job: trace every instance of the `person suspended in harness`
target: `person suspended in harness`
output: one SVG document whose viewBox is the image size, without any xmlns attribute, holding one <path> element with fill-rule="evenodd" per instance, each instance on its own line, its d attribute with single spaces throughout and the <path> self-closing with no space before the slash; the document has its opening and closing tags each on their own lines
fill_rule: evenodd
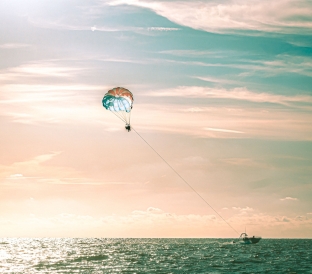
<svg viewBox="0 0 312 274">
<path fill-rule="evenodd" d="M 128 132 L 131 131 L 131 127 L 130 124 L 126 124 L 125 128 Z"/>
</svg>

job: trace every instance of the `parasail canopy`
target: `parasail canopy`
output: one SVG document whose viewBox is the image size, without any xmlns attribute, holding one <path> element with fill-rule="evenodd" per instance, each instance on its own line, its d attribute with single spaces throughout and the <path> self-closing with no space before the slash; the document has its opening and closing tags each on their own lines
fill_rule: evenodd
<svg viewBox="0 0 312 274">
<path fill-rule="evenodd" d="M 102 100 L 103 107 L 104 107 L 112 112 L 118 117 L 122 120 L 128 125 L 130 125 L 130 119 L 131 111 L 133 104 L 133 95 L 128 89 L 120 87 L 116 87 L 108 91 L 104 96 Z"/>
</svg>

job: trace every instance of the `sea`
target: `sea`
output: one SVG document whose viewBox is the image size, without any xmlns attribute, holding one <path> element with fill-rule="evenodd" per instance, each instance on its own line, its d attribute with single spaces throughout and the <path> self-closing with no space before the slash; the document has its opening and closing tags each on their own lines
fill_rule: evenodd
<svg viewBox="0 0 312 274">
<path fill-rule="evenodd" d="M 21 273 L 25 274 L 32 273 L 84 273 L 88 274 L 113 273 L 247 273 L 312 273 L 312 239 L 262 239 L 258 244 L 249 244 L 233 243 L 233 239 L 177 239 L 137 238 L 133 239 L 90 238 L 1 238 L 0 243 L 0 273 Z"/>
</svg>

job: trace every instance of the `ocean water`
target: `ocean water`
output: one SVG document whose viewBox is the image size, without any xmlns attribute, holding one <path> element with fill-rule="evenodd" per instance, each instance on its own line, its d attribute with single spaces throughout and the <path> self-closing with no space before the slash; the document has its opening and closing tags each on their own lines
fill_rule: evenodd
<svg viewBox="0 0 312 274">
<path fill-rule="evenodd" d="M 312 273 L 312 239 L 263 239 L 257 244 L 244 245 L 238 243 L 234 244 L 228 239 L 116 239 L 94 238 L 62 238 L 55 239 L 51 238 L 37 239 L 15 238 L 1 238 L 0 243 L 0 273 L 88 273 L 92 274 L 107 273 Z"/>
</svg>

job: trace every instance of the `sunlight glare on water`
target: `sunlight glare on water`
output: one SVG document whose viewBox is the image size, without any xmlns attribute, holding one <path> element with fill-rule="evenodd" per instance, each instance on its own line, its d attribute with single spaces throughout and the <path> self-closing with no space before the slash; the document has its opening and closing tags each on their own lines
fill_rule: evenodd
<svg viewBox="0 0 312 274">
<path fill-rule="evenodd" d="M 312 257 L 312 240 L 282 239 L 264 239 L 259 244 L 251 245 L 233 244 L 230 239 L 97 239 L 93 238 L 83 239 L 55 239 L 51 238 L 37 239 L 23 239 L 5 238 L 0 240 L 0 267 L 1 273 L 118 273 L 253 273 L 312 273 L 310 264 Z"/>
</svg>

